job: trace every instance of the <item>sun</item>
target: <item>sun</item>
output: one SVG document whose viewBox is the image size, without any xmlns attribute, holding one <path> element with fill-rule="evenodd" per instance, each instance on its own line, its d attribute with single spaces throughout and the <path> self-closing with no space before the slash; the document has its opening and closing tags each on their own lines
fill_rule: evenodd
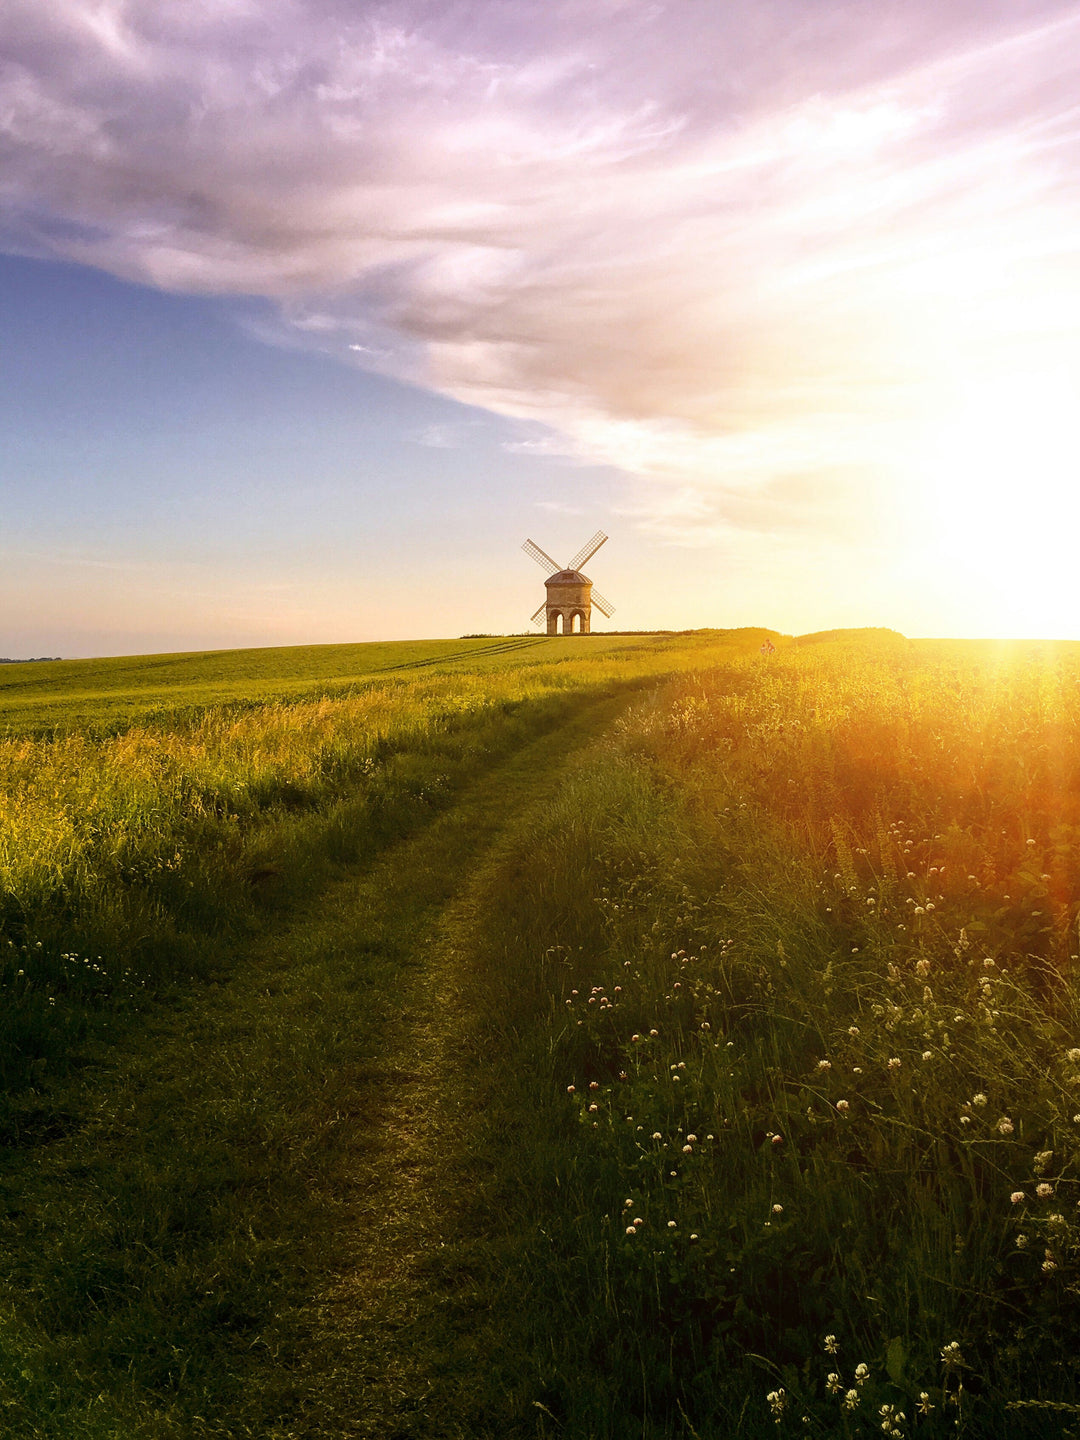
<svg viewBox="0 0 1080 1440">
<path fill-rule="evenodd" d="M 971 635 L 1080 637 L 1080 391 L 1075 374 L 1062 370 L 974 379 L 961 387 L 952 406 L 922 428 L 906 467 L 908 571 Z"/>
</svg>

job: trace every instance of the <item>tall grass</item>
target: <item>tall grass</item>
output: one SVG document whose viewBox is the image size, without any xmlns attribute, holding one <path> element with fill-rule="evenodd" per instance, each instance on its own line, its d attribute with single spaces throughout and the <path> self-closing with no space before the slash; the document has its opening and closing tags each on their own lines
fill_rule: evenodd
<svg viewBox="0 0 1080 1440">
<path fill-rule="evenodd" d="M 1080 664 L 1068 654 L 912 646 L 898 640 L 792 648 L 680 680 L 634 714 L 531 833 L 527 878 L 503 898 L 492 970 L 521 954 L 537 981 L 515 966 L 500 996 L 516 1034 L 542 1022 L 517 1082 L 533 1107 L 531 1183 L 541 1188 L 545 1247 L 531 1258 L 557 1340 L 541 1369 L 550 1409 L 573 1434 L 1055 1435 L 1080 1409 L 1074 1350 L 1080 1308 L 1080 1007 L 1076 981 L 1080 838 Z"/>
<path fill-rule="evenodd" d="M 534 652 L 456 654 L 457 673 L 403 672 L 308 698 L 185 705 L 65 733 L 0 737 L 0 1090 L 36 1081 L 110 1014 L 196 976 L 219 973 L 228 964 L 229 943 L 285 903 L 311 896 L 334 867 L 362 864 L 451 802 L 463 784 L 496 758 L 564 718 L 579 697 L 677 668 L 703 641 L 694 637 L 634 645 L 555 648 L 555 661 L 540 662 Z M 186 657 L 192 695 L 202 694 L 207 673 L 229 673 L 229 656 Z M 270 660 L 257 654 L 261 686 L 293 684 L 292 652 L 273 652 L 282 673 L 274 682 Z M 129 669 L 145 685 L 164 662 L 112 662 L 121 680 Z M 54 700 L 83 683 L 80 661 L 50 684 Z M 745 648 L 754 635 L 706 638 L 709 649 Z M 397 647 L 408 663 L 430 664 L 433 647 Z M 343 647 L 355 668 L 355 651 L 381 647 Z"/>
</svg>

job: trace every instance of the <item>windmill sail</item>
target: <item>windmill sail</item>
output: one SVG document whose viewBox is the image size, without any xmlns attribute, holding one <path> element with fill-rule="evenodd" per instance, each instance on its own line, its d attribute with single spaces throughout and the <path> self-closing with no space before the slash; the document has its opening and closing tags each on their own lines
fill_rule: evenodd
<svg viewBox="0 0 1080 1440">
<path fill-rule="evenodd" d="M 593 588 L 591 595 L 592 604 L 596 606 L 606 617 L 610 618 L 613 614 L 615 608 L 602 596 Z"/>
<path fill-rule="evenodd" d="M 573 571 L 579 570 L 604 543 L 609 538 L 603 531 L 598 531 L 570 561 L 567 568 Z"/>
<path fill-rule="evenodd" d="M 546 600 L 530 618 L 530 623 L 537 625 L 542 625 L 546 611 Z"/>
<path fill-rule="evenodd" d="M 559 571 L 562 567 L 530 539 L 526 539 L 521 548 L 542 567 L 549 575 Z"/>
</svg>

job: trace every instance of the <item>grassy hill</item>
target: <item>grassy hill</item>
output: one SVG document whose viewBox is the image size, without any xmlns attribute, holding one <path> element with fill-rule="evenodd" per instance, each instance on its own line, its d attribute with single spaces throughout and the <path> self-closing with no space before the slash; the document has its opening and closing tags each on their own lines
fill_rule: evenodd
<svg viewBox="0 0 1080 1440">
<path fill-rule="evenodd" d="M 672 635 L 423 642 L 4 667 L 0 672 L 0 1079 L 0 1413 L 11 1436 L 458 1437 L 994 1436 L 1064 1436 L 1080 1417 L 1072 1338 L 1080 1321 L 1080 944 L 1080 646 L 911 641 L 883 630 L 788 638 L 754 630 Z"/>
</svg>

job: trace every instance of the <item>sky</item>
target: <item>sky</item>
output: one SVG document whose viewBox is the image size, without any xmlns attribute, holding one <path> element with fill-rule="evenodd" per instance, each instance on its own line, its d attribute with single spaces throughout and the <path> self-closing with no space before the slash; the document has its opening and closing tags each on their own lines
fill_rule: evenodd
<svg viewBox="0 0 1080 1440">
<path fill-rule="evenodd" d="M 600 527 L 612 537 L 588 571 L 616 608 L 610 629 L 764 624 L 791 633 L 849 625 L 890 625 L 912 635 L 1079 635 L 1077 402 L 1080 398 L 1080 4 L 1026 0 L 234 0 L 5 0 L 0 12 L 0 654 L 80 655 L 520 631 L 543 596 L 543 575 L 518 548 L 527 535 L 562 561 Z"/>
</svg>

